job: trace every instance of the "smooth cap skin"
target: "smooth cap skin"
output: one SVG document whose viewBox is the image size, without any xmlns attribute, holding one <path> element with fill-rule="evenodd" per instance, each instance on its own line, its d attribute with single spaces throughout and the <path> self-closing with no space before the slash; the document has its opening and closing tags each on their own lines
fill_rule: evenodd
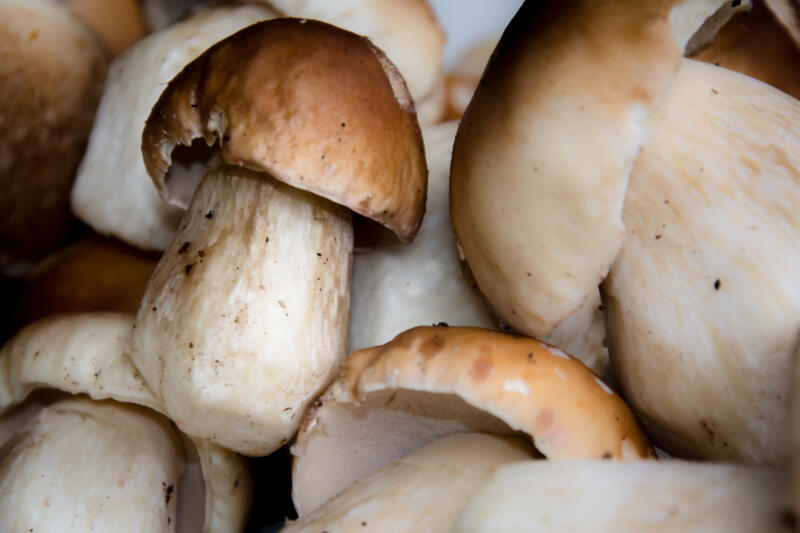
<svg viewBox="0 0 800 533">
<path fill-rule="evenodd" d="M 105 75 L 107 59 L 100 42 L 66 9 L 48 0 L 0 0 L 0 125 L 3 131 L 0 148 L 0 270 L 16 276 L 24 275 L 24 265 L 13 263 L 37 259 L 60 244 L 65 237 L 69 219 L 69 191 L 89 133 Z"/>
<path fill-rule="evenodd" d="M 559 323 L 578 309 L 603 279 L 620 248 L 624 235 L 621 215 L 630 167 L 650 134 L 649 115 L 663 97 L 687 47 L 693 48 L 708 38 L 734 10 L 742 8 L 746 2 L 655 0 L 646 2 L 628 0 L 611 3 L 585 0 L 572 2 L 527 1 L 509 25 L 462 120 L 455 143 L 451 173 L 451 216 L 462 250 L 480 288 L 500 316 L 518 330 L 536 337 L 546 335 Z M 692 39 L 708 18 L 708 24 Z"/>
<path fill-rule="evenodd" d="M 112 57 L 117 56 L 147 33 L 140 2 L 136 0 L 116 0 L 112 1 L 104 0 L 58 0 L 62 3 L 66 4 L 74 15 L 92 29 L 100 38 Z"/>
<path fill-rule="evenodd" d="M 765 0 L 766 4 L 773 13 L 777 19 L 791 36 L 796 45 L 800 48 L 800 7 L 795 0 Z"/>
<path fill-rule="evenodd" d="M 614 459 L 635 459 L 653 457 L 653 451 L 624 402 L 577 359 L 538 341 L 477 328 L 457 327 L 419 327 L 404 332 L 385 345 L 356 351 L 345 361 L 339 377 L 308 412 L 293 448 L 293 498 L 299 515 L 309 512 L 356 480 L 443 435 L 465 431 L 529 435 L 539 452 L 551 459 L 601 458 Z"/>
<path fill-rule="evenodd" d="M 686 59 L 663 105 L 655 117 L 655 134 L 634 166 L 623 216 L 629 234 L 603 288 L 609 349 L 624 394 L 658 446 L 681 456 L 781 465 L 789 452 L 785 438 L 792 359 L 800 325 L 800 165 L 800 101 L 742 74 Z"/>
<path fill-rule="evenodd" d="M 338 0 L 334 2 L 326 0 L 266 0 L 267 3 L 287 16 L 321 20 L 342 28 L 367 37 L 384 52 L 401 73 L 415 102 L 419 103 L 433 94 L 441 70 L 442 54 L 445 36 L 426 0 Z"/>
<path fill-rule="evenodd" d="M 403 79 L 387 58 L 364 38 L 321 22 L 295 19 L 277 19 L 256 24 L 215 45 L 173 79 L 154 107 L 141 138 L 145 165 L 165 200 L 185 208 L 194 193 L 195 182 L 170 179 L 171 152 L 179 144 L 190 145 L 193 139 L 204 138 L 209 145 L 219 139 L 222 158 L 228 163 L 267 173 L 281 181 L 343 205 L 388 227 L 404 240 L 413 240 L 424 213 L 427 172 L 420 130 Z"/>
<path fill-rule="evenodd" d="M 145 170 L 141 152 L 141 132 L 153 106 L 166 85 L 187 64 L 216 42 L 257 21 L 275 16 L 274 12 L 260 6 L 246 5 L 220 5 L 196 10 L 190 17 L 136 43 L 112 63 L 84 158 L 80 166 L 71 195 L 72 209 L 76 216 L 88 224 L 99 233 L 111 235 L 137 247 L 150 250 L 164 250 L 173 239 L 183 212 L 161 200 Z M 206 163 L 204 158 L 199 165 Z"/>
<path fill-rule="evenodd" d="M 158 255 L 133 248 L 115 240 L 95 235 L 81 240 L 49 256 L 35 267 L 17 304 L 15 319 L 22 325 L 53 314 L 69 312 L 112 311 L 135 313 L 143 296 L 145 288 L 158 260 Z"/>
<path fill-rule="evenodd" d="M 672 461 L 630 463 L 533 461 L 500 466 L 486 483 L 465 505 L 454 531 L 460 533 L 498 532 L 509 533 L 568 532 L 581 533 L 636 533 L 645 531 L 656 533 L 747 533 L 757 531 L 780 533 L 794 530 L 781 507 L 780 494 L 784 477 L 782 471 L 717 464 L 707 464 Z"/>
</svg>

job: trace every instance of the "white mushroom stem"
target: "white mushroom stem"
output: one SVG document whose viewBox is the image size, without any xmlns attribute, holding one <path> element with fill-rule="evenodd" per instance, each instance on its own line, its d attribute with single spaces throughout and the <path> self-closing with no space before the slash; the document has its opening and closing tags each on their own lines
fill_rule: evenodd
<svg viewBox="0 0 800 533">
<path fill-rule="evenodd" d="M 4 531 L 86 531 L 159 532 L 176 531 L 176 490 L 182 463 L 181 445 L 171 425 L 164 419 L 151 411 L 136 407 L 84 399 L 69 399 L 46 408 L 14 438 L 6 444 L 0 459 L 0 529 Z"/>
<path fill-rule="evenodd" d="M 478 490 L 497 467 L 515 461 L 524 461 L 532 458 L 532 447 L 524 439 L 473 433 L 459 433 L 442 438 L 387 466 L 354 484 L 314 512 L 287 526 L 283 531 L 289 533 L 329 531 L 346 532 L 365 530 L 387 532 L 425 531 L 450 531 L 464 504 L 471 494 Z"/>
<path fill-rule="evenodd" d="M 349 211 L 326 200 L 275 181 L 267 175 L 220 163 L 209 169 L 197 189 L 176 238 L 161 259 L 148 286 L 139 311 L 129 353 L 178 426 L 189 435 L 206 438 L 246 455 L 266 455 L 288 441 L 298 426 L 308 402 L 328 384 L 346 353 L 352 244 L 352 232 Z"/>
<path fill-rule="evenodd" d="M 465 505 L 454 531 L 461 533 L 497 532 L 511 533 L 560 532 L 589 533 L 609 531 L 631 533 L 643 531 L 659 533 L 781 531 L 780 491 L 783 477 L 779 471 L 724 465 L 689 463 L 676 461 L 627 463 L 605 462 L 554 462 L 536 461 L 500 467 L 486 483 Z"/>
</svg>

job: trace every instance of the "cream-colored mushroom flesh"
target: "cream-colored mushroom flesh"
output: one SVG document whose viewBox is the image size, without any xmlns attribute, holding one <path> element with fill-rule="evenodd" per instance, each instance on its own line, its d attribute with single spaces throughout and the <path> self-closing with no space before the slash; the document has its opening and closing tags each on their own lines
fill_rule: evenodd
<svg viewBox="0 0 800 533">
<path fill-rule="evenodd" d="M 183 212 L 160 199 L 146 171 L 141 157 L 141 133 L 149 113 L 167 83 L 188 63 L 217 41 L 253 23 L 276 15 L 271 10 L 255 5 L 217 6 L 199 10 L 192 16 L 138 42 L 112 63 L 87 148 L 73 187 L 71 200 L 74 213 L 98 232 L 111 235 L 143 249 L 164 250 L 173 238 Z M 184 162 L 190 167 L 194 160 L 188 159 Z"/>
<path fill-rule="evenodd" d="M 182 453 L 180 442 L 171 425 L 163 417 L 146 409 L 109 402 L 97 402 L 85 399 L 64 400 L 44 409 L 6 444 L 0 453 L 0 528 L 4 531 L 59 531 L 63 530 L 153 532 L 175 531 L 177 495 L 175 491 L 181 473 Z"/>
<path fill-rule="evenodd" d="M 339 378 L 309 410 L 292 449 L 294 457 L 292 481 L 293 500 L 299 515 L 303 516 L 357 480 L 440 437 L 457 432 L 474 432 L 529 436 L 540 453 L 551 459 L 599 458 L 636 459 L 652 457 L 652 450 L 623 401 L 581 363 L 558 349 L 530 339 L 474 328 L 446 327 L 418 327 L 403 333 L 385 345 L 352 353 L 343 366 Z"/>
<path fill-rule="evenodd" d="M 400 332 L 415 326 L 441 323 L 476 326 L 489 328 L 495 326 L 488 311 L 463 271 L 457 253 L 455 240 L 449 218 L 448 185 L 450 159 L 457 123 L 451 122 L 445 124 L 423 127 L 422 132 L 429 172 L 426 214 L 416 239 L 411 244 L 355 250 L 353 261 L 353 275 L 351 296 L 350 349 L 355 350 L 387 342 Z"/>
<path fill-rule="evenodd" d="M 697 41 L 709 39 L 725 19 L 748 2 L 698 1 L 628 1 L 609 4 L 594 2 L 526 2 L 509 25 L 462 120 L 456 140 L 451 171 L 451 215 L 460 245 L 480 289 L 500 316 L 519 331 L 542 337 L 582 305 L 605 276 L 619 251 L 624 235 L 621 215 L 629 173 L 635 159 L 651 134 L 650 115 L 665 95 L 691 37 L 710 19 Z"/>
<path fill-rule="evenodd" d="M 780 471 L 719 464 L 704 464 L 675 461 L 628 463 L 596 462 L 556 462 L 535 461 L 499 467 L 480 490 L 466 503 L 454 531 L 461 533 L 496 532 L 512 533 L 551 532 L 599 533 L 604 532 L 634 533 L 644 531 L 659 533 L 731 533 L 759 531 L 792 531 L 782 520 L 780 493 L 784 477 Z"/>
<path fill-rule="evenodd" d="M 781 438 L 786 424 L 792 360 L 800 324 L 800 155 L 800 102 L 758 81 L 714 66 L 686 60 L 655 120 L 655 134 L 634 166 L 624 213 L 628 238 L 603 288 L 610 348 L 624 394 L 661 447 L 674 453 L 697 457 L 777 464 L 787 457 L 786 439 Z"/>
<path fill-rule="evenodd" d="M 264 456 L 287 442 L 299 424 L 307 404 L 327 386 L 346 352 L 352 232 L 348 210 L 327 200 L 281 183 L 264 174 L 220 163 L 208 169 L 188 209 L 180 231 L 156 269 L 141 303 L 129 354 L 179 427 L 188 434 L 208 439 L 245 454 Z"/>
<path fill-rule="evenodd" d="M 532 459 L 530 444 L 523 439 L 475 433 L 460 433 L 441 438 L 385 467 L 356 483 L 315 511 L 286 526 L 282 532 L 314 532 L 325 531 L 352 532 L 370 530 L 385 532 L 429 531 L 450 531 L 467 499 L 480 488 L 497 467 L 512 462 Z"/>
<path fill-rule="evenodd" d="M 44 408 L 64 395 L 39 388 L 59 389 L 77 394 L 86 394 L 94 399 L 110 398 L 119 402 L 128 402 L 146 406 L 161 414 L 165 413 L 163 405 L 153 394 L 122 350 L 132 330 L 134 316 L 112 313 L 90 313 L 53 317 L 27 326 L 1 349 L 0 358 L 0 446 L 15 432 Z M 197 531 L 201 526 L 204 533 L 222 533 L 241 530 L 246 521 L 252 496 L 252 480 L 248 467 L 241 457 L 208 441 L 184 438 L 184 448 L 186 456 L 186 474 L 180 481 L 180 503 L 178 507 L 179 533 Z"/>
</svg>

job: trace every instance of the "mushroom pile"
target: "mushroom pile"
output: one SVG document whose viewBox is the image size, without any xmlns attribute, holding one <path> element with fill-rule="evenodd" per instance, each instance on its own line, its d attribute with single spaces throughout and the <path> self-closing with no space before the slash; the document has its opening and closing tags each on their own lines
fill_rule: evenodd
<svg viewBox="0 0 800 533">
<path fill-rule="evenodd" d="M 445 33 L 426 0 L 197 2 L 193 1 L 0 0 L 0 122 L 10 126 L 0 145 L 0 177 L 9 193 L 1 198 L 0 270 L 14 279 L 0 347 L 0 531 L 462 531 L 789 531 L 796 527 L 800 505 L 800 46 L 800 6 L 789 0 L 525 1 L 498 39 L 486 39 L 448 73 L 442 67 Z"/>
</svg>

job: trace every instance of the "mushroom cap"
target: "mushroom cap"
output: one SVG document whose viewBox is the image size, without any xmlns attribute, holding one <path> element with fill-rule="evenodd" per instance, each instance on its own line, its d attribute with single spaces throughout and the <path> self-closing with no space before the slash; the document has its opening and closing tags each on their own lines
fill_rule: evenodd
<svg viewBox="0 0 800 533">
<path fill-rule="evenodd" d="M 69 191 L 89 133 L 105 75 L 107 59 L 103 48 L 87 28 L 62 7 L 48 0 L 1 0 L 0 5 L 0 118 L 4 131 L 0 144 L 0 214 L 0 254 L 4 255 L 0 270 L 14 270 L 11 262 L 38 258 L 59 245 L 64 240 L 69 224 Z M 25 272 L 8 272 L 18 276 Z"/>
<path fill-rule="evenodd" d="M 783 531 L 780 497 L 784 477 L 780 471 L 718 464 L 705 464 L 671 461 L 628 463 L 532 461 L 500 466 L 479 491 L 467 502 L 454 530 L 465 533 L 492 532 L 516 533 L 569 531 L 574 533 L 647 531 L 657 533 Z"/>
<path fill-rule="evenodd" d="M 73 14 L 93 30 L 101 39 L 112 57 L 118 55 L 134 43 L 143 37 L 147 32 L 140 2 L 136 0 L 116 0 L 112 2 L 105 0 L 58 0 L 62 3 L 66 3 Z"/>
<path fill-rule="evenodd" d="M 653 457 L 653 451 L 624 402 L 583 364 L 556 348 L 531 339 L 476 328 L 458 327 L 420 327 L 404 332 L 385 345 L 353 352 L 343 365 L 339 377 L 308 412 L 293 447 L 293 496 L 299 515 L 307 513 L 366 474 L 443 435 L 462 431 L 529 435 L 538 450 L 549 459 L 602 458 L 631 459 Z"/>
<path fill-rule="evenodd" d="M 442 53 L 445 36 L 426 0 L 339 0 L 335 2 L 298 0 L 266 0 L 267 3 L 287 16 L 321 20 L 355 33 L 366 36 L 391 59 L 402 75 L 414 100 L 418 104 L 434 92 L 441 69 Z"/>
<path fill-rule="evenodd" d="M 413 240 L 424 212 L 427 172 L 420 129 L 404 81 L 390 61 L 365 38 L 321 22 L 296 19 L 277 19 L 255 24 L 218 43 L 186 67 L 165 89 L 148 119 L 141 139 L 145 166 L 165 200 L 185 208 L 193 195 L 195 183 L 170 178 L 171 152 L 177 144 L 191 145 L 192 140 L 203 137 L 209 145 L 218 140 L 224 161 L 268 174 L 290 185 L 316 194 L 384 224 L 404 240 Z"/>
<path fill-rule="evenodd" d="M 519 331 L 535 336 L 545 335 L 576 310 L 603 279 L 620 248 L 624 235 L 621 215 L 630 166 L 649 137 L 648 117 L 667 91 L 685 49 L 705 40 L 734 10 L 743 8 L 747 2 L 657 0 L 646 2 L 628 0 L 611 4 L 588 1 L 572 2 L 526 2 L 508 26 L 463 117 L 455 142 L 451 172 L 451 215 L 460 245 L 480 289 L 503 319 Z"/>
<path fill-rule="evenodd" d="M 800 101 L 745 75 L 686 59 L 654 120 L 655 135 L 635 162 L 623 216 L 629 234 L 603 288 L 609 347 L 622 390 L 657 444 L 672 453 L 696 457 L 776 464 L 785 461 L 788 443 L 780 437 L 786 427 L 792 356 L 800 329 L 800 148 Z"/>
<path fill-rule="evenodd" d="M 72 208 L 75 215 L 100 233 L 110 234 L 141 249 L 164 250 L 173 239 L 183 212 L 162 201 L 147 175 L 141 155 L 141 131 L 150 112 L 166 84 L 189 62 L 219 40 L 250 24 L 274 16 L 274 12 L 263 7 L 250 4 L 220 5 L 198 9 L 188 18 L 141 40 L 112 62 L 87 149 L 78 171 L 71 195 Z"/>
</svg>

